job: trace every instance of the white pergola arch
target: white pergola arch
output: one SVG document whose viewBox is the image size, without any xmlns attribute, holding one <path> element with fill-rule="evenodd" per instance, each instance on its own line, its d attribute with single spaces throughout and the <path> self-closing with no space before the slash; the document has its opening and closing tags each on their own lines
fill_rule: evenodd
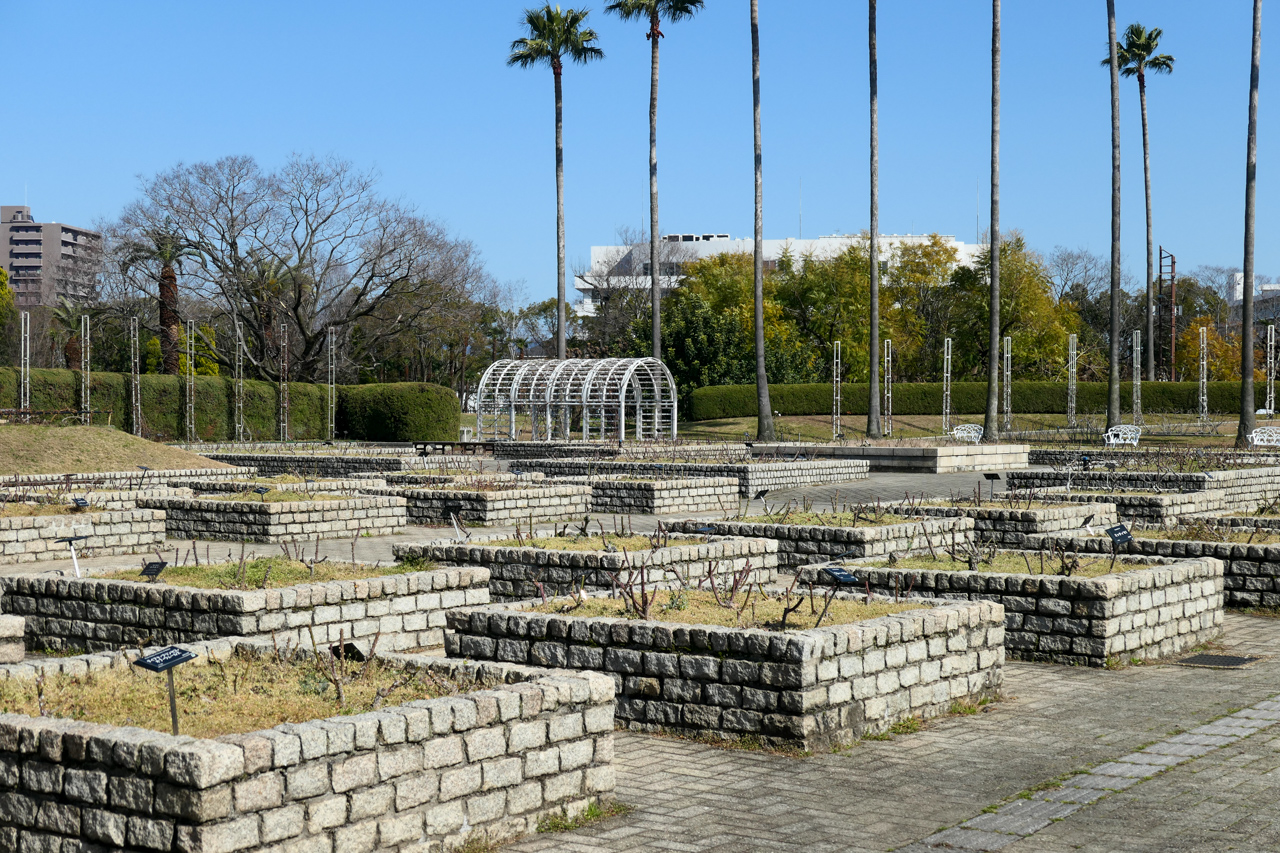
<svg viewBox="0 0 1280 853">
<path fill-rule="evenodd" d="M 605 359 L 527 360 L 504 359 L 494 362 L 482 376 L 476 393 L 477 433 L 481 440 L 516 440 L 522 427 L 516 424 L 521 416 L 528 417 L 532 440 L 581 440 L 676 439 L 676 389 L 671 375 L 661 361 L 653 358 L 611 358 Z"/>
</svg>

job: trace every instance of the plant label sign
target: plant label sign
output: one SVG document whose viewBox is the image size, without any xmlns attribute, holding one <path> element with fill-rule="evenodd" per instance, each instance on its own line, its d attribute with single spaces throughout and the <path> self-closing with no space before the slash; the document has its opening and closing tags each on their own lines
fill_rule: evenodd
<svg viewBox="0 0 1280 853">
<path fill-rule="evenodd" d="M 141 572 L 141 575 L 148 578 L 153 581 L 158 578 L 167 565 L 167 561 L 150 561 L 145 564 Z"/>
<path fill-rule="evenodd" d="M 842 567 L 838 567 L 826 566 L 821 570 L 839 583 L 848 584 L 854 584 L 858 582 L 857 577 Z"/>
<path fill-rule="evenodd" d="M 1119 545 L 1131 542 L 1133 538 L 1131 533 L 1124 523 L 1122 523 L 1105 529 L 1108 536 L 1115 545 Z"/>
<path fill-rule="evenodd" d="M 140 657 L 134 661 L 134 665 L 156 673 L 165 672 L 179 665 L 195 659 L 197 655 L 190 651 L 174 646 L 170 646 L 148 655 Z"/>
<path fill-rule="evenodd" d="M 78 508 L 83 509 L 89 507 L 89 502 L 84 498 L 76 497 L 72 499 L 72 504 Z"/>
</svg>

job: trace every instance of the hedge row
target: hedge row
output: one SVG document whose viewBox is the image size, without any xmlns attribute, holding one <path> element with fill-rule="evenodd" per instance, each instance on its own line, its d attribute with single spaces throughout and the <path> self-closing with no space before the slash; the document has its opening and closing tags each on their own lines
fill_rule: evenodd
<svg viewBox="0 0 1280 853">
<path fill-rule="evenodd" d="M 690 410 L 693 421 L 756 416 L 758 411 L 755 385 L 704 386 L 692 392 Z M 785 415 L 829 414 L 832 410 L 832 385 L 820 384 L 770 385 L 770 400 L 774 410 Z M 1015 413 L 1066 413 L 1068 388 L 1064 382 L 1013 382 L 1011 405 Z M 1198 412 L 1198 382 L 1144 382 L 1142 386 L 1142 407 L 1145 412 Z M 941 415 L 943 388 L 942 383 L 895 383 L 893 387 L 893 413 L 901 415 Z M 985 413 L 987 383 L 952 383 L 951 410 L 953 414 L 972 415 Z M 1240 382 L 1210 382 L 1207 387 L 1210 412 L 1225 414 L 1239 412 Z M 1077 384 L 1077 411 L 1083 414 L 1106 412 L 1107 384 L 1097 382 L 1082 382 Z M 843 383 L 841 393 L 843 414 L 866 415 L 870 386 L 865 383 Z M 1121 388 L 1122 410 L 1130 411 L 1132 403 L 1132 385 L 1126 381 Z"/>
<path fill-rule="evenodd" d="M 338 386 L 336 426 L 339 437 L 360 440 L 393 441 L 457 439 L 461 410 L 455 393 L 444 387 L 420 383 Z M 142 434 L 156 439 L 181 440 L 186 438 L 186 382 L 181 376 L 142 374 L 139 384 L 143 417 Z M 234 440 L 234 380 L 219 376 L 196 376 L 194 400 L 197 437 L 204 441 Z M 304 383 L 289 383 L 289 434 L 292 439 L 327 439 L 327 386 Z M 94 424 L 113 425 L 133 432 L 131 389 L 128 375 L 95 371 L 90 376 L 90 403 L 92 410 L 111 413 L 94 416 Z M 80 410 L 81 372 L 61 369 L 32 369 L 30 406 L 37 411 Z M 243 419 L 252 440 L 276 440 L 279 436 L 279 397 L 275 383 L 253 380 L 244 380 Z M 0 367 L 0 410 L 18 406 L 18 370 Z"/>
</svg>

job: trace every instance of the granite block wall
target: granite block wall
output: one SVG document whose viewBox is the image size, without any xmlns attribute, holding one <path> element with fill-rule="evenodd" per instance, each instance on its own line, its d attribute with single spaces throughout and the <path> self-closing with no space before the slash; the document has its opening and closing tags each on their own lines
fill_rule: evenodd
<svg viewBox="0 0 1280 853">
<path fill-rule="evenodd" d="M 265 542 L 286 542 L 295 540 L 325 538 L 345 538 L 363 534 L 382 535 L 402 530 L 407 523 L 406 503 L 403 498 L 391 496 L 364 496 L 344 499 L 288 502 L 222 501 L 211 499 L 156 498 L 139 500 L 141 506 L 163 510 L 167 535 L 172 538 Z"/>
<path fill-rule="evenodd" d="M 87 556 L 130 553 L 149 550 L 162 545 L 165 539 L 165 514 L 161 509 L 141 508 L 115 511 L 74 513 L 65 515 L 0 518 L 0 564 L 24 563 L 49 560 L 63 560 L 71 558 L 68 545 L 54 541 L 64 537 L 85 536 L 89 538 L 75 543 L 78 554 Z"/>
</svg>

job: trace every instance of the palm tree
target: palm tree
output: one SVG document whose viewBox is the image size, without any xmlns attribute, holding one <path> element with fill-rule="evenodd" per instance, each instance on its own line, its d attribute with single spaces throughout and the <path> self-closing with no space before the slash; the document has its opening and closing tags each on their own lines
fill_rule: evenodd
<svg viewBox="0 0 1280 853">
<path fill-rule="evenodd" d="M 998 415 L 1000 324 L 1000 241 L 999 218 L 999 148 L 1000 86 L 1000 0 L 992 0 L 992 34 L 991 139 L 991 178 L 989 239 L 990 271 L 988 371 L 988 383 L 983 435 L 990 441 L 998 438 Z"/>
<path fill-rule="evenodd" d="M 528 67 L 545 64 L 550 66 L 554 77 L 557 216 L 557 306 L 556 337 L 557 359 L 566 358 L 566 254 L 565 241 L 563 155 L 562 110 L 562 71 L 565 57 L 580 64 L 604 57 L 603 51 L 593 45 L 597 38 L 595 31 L 584 26 L 588 10 L 562 9 L 547 4 L 542 9 L 526 9 L 521 23 L 528 29 L 529 35 L 513 41 L 507 64 Z"/>
<path fill-rule="evenodd" d="M 1112 179 L 1110 297 L 1110 326 L 1107 418 L 1107 428 L 1120 424 L 1120 307 L 1121 285 L 1120 224 L 1121 206 L 1119 72 L 1118 47 L 1116 39 L 1115 0 L 1107 0 L 1109 58 L 1111 94 Z"/>
<path fill-rule="evenodd" d="M 868 0 L 869 32 L 870 154 L 869 296 L 869 400 L 867 424 L 867 436 L 874 439 L 882 438 L 879 393 L 880 382 L 879 363 L 880 338 L 879 332 L 878 188 L 878 80 L 876 0 Z"/>
<path fill-rule="evenodd" d="M 750 0 L 750 17 L 752 53 L 755 215 L 754 220 L 754 303 L 756 378 L 758 403 L 757 439 L 772 441 L 775 437 L 765 360 L 763 272 L 763 217 L 761 115 L 760 106 L 760 82 L 758 0 Z"/>
<path fill-rule="evenodd" d="M 1235 447 L 1243 449 L 1248 446 L 1248 436 L 1255 428 L 1253 313 L 1253 296 L 1257 146 L 1257 120 L 1261 33 L 1261 14 L 1262 0 L 1254 0 L 1253 15 L 1252 50 L 1248 112 L 1245 202 L 1245 218 L 1243 276 L 1241 367 L 1242 382 L 1240 419 Z"/>
<path fill-rule="evenodd" d="M 661 358 L 661 325 L 660 304 L 661 300 L 658 252 L 659 230 L 656 141 L 657 137 L 657 103 L 659 72 L 659 39 L 665 36 L 659 27 L 663 18 L 672 23 L 691 17 L 704 7 L 704 0 L 616 0 L 605 7 L 607 12 L 612 12 L 624 20 L 645 20 L 650 24 L 646 37 L 651 43 L 651 84 L 649 114 L 650 244 L 650 267 L 652 322 L 652 353 L 654 358 Z"/>
<path fill-rule="evenodd" d="M 203 255 L 170 229 L 159 228 L 145 233 L 144 239 L 131 241 L 123 246 L 122 274 L 127 275 L 132 268 L 149 264 L 160 264 L 159 274 L 149 276 L 158 282 L 158 302 L 161 331 L 160 339 L 164 373 L 174 375 L 180 373 L 180 322 L 176 269 L 181 269 L 184 260 L 189 258 L 202 259 Z"/>
<path fill-rule="evenodd" d="M 1126 27 L 1123 43 L 1117 45 L 1117 60 L 1123 77 L 1137 77 L 1141 112 L 1144 181 L 1146 212 L 1146 282 L 1145 365 L 1146 378 L 1151 382 L 1155 380 L 1154 291 L 1155 285 L 1148 121 L 1146 93 L 1146 73 L 1167 74 L 1172 72 L 1175 60 L 1170 54 L 1156 54 L 1163 31 L 1158 27 L 1149 31 L 1138 22 Z M 1101 64 L 1109 67 L 1112 59 L 1108 57 Z"/>
</svg>

